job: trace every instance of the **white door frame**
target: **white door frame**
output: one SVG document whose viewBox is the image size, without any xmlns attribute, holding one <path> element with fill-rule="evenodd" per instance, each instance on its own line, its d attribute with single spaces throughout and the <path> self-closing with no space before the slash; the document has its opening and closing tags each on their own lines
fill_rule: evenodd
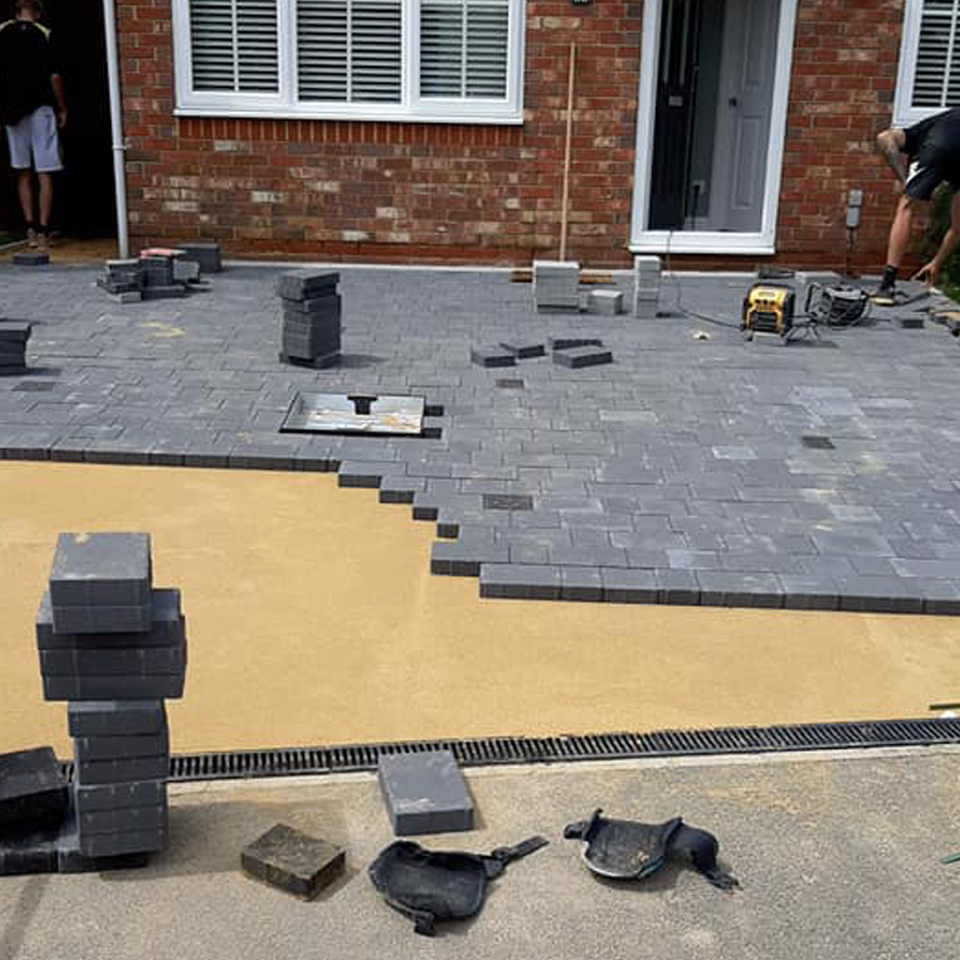
<svg viewBox="0 0 960 960">
<path fill-rule="evenodd" d="M 766 169 L 766 184 L 762 222 L 760 232 L 675 231 L 647 229 L 656 106 L 656 85 L 659 63 L 662 0 L 648 0 L 644 3 L 632 222 L 630 249 L 633 253 L 770 254 L 775 253 L 775 237 L 782 168 L 783 152 L 797 4 L 797 0 L 781 0 L 777 39 L 777 55 Z"/>
</svg>

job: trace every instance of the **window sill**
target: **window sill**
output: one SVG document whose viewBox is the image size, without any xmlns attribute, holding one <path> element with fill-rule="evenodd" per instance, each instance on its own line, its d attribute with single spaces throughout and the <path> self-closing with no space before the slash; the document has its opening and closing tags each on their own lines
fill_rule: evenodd
<svg viewBox="0 0 960 960">
<path fill-rule="evenodd" d="M 186 118 L 194 117 L 203 118 L 232 119 L 327 121 L 337 121 L 395 123 L 417 123 L 521 126 L 524 122 L 522 114 L 507 113 L 495 115 L 470 113 L 418 114 L 366 111 L 361 108 L 344 112 L 322 111 L 298 111 L 279 108 L 275 110 L 249 109 L 220 105 L 205 107 L 180 107 L 173 109 L 174 116 Z"/>
</svg>

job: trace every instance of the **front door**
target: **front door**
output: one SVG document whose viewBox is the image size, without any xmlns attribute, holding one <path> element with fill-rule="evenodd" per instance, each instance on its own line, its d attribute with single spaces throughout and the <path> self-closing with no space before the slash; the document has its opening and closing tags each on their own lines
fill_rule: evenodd
<svg viewBox="0 0 960 960">
<path fill-rule="evenodd" d="M 772 252 L 797 0 L 646 0 L 644 16 L 632 248 L 635 252 Z"/>
<path fill-rule="evenodd" d="M 721 62 L 721 74 L 716 104 L 718 123 L 714 153 L 712 202 L 710 215 L 711 227 L 717 230 L 748 232 L 760 230 L 763 209 L 766 163 L 770 131 L 776 58 L 776 37 L 779 8 L 779 0 L 726 0 L 726 13 Z"/>
</svg>

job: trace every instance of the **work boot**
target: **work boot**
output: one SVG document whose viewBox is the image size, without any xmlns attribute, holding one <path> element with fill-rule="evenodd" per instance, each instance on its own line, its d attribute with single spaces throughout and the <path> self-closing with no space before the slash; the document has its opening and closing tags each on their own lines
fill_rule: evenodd
<svg viewBox="0 0 960 960">
<path fill-rule="evenodd" d="M 896 302 L 896 287 L 894 283 L 883 281 L 871 298 L 872 302 L 879 306 L 894 306 Z"/>
<path fill-rule="evenodd" d="M 33 226 L 28 226 L 26 231 L 27 243 L 29 249 L 36 249 L 38 244 L 38 235 L 36 230 Z"/>
<path fill-rule="evenodd" d="M 47 232 L 41 230 L 36 232 L 36 241 L 34 245 L 38 253 L 48 253 L 49 249 L 49 236 Z"/>
</svg>

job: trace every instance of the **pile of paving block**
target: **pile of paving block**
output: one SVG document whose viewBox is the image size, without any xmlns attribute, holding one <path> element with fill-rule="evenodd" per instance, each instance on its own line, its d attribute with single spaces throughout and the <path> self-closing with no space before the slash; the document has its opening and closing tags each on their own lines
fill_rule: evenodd
<svg viewBox="0 0 960 960">
<path fill-rule="evenodd" d="M 286 363 L 320 369 L 333 366 L 340 362 L 342 298 L 337 291 L 340 276 L 335 272 L 319 272 L 306 269 L 287 273 L 280 277 L 277 290 L 283 308 L 280 360 Z"/>
<path fill-rule="evenodd" d="M 153 248 L 142 250 L 138 258 L 106 260 L 103 275 L 96 280 L 98 286 L 124 303 L 165 298 L 181 298 L 187 295 L 192 285 L 198 284 L 203 273 L 219 272 L 222 268 L 219 247 L 216 243 L 204 243 L 184 244 L 176 248 Z"/>
<path fill-rule="evenodd" d="M 612 353 L 598 337 L 550 337 L 546 345 L 541 342 L 513 340 L 491 345 L 484 345 L 471 348 L 471 362 L 485 368 L 498 368 L 515 366 L 518 360 L 541 357 L 546 355 L 548 346 L 553 361 L 556 365 L 574 369 L 613 363 Z"/>
<path fill-rule="evenodd" d="M 167 781 L 170 760 L 168 727 L 164 699 L 182 697 L 187 657 L 185 627 L 178 590 L 153 589 L 149 535 L 134 533 L 64 534 L 58 540 L 49 582 L 37 613 L 36 632 L 45 699 L 68 701 L 69 731 L 74 741 L 74 777 L 63 803 L 58 785 L 59 768 L 48 748 L 9 755 L 0 761 L 29 769 L 31 775 L 20 779 L 20 802 L 30 805 L 33 793 L 56 798 L 36 808 L 44 813 L 40 819 L 21 817 L 12 828 L 0 826 L 0 873 L 98 870 L 103 864 L 138 865 L 167 844 Z"/>
<path fill-rule="evenodd" d="M 580 273 L 580 264 L 574 261 L 549 261 L 535 260 L 533 264 L 533 288 L 536 307 L 538 312 L 569 312 L 578 313 L 580 309 L 580 295 L 579 291 Z"/>
<path fill-rule="evenodd" d="M 0 376 L 22 374 L 26 372 L 26 345 L 31 333 L 31 327 L 30 323 L 0 321 Z"/>
<path fill-rule="evenodd" d="M 649 319 L 657 318 L 660 289 L 661 267 L 659 256 L 635 256 L 634 261 L 634 289 L 633 312 L 634 316 Z"/>
</svg>

